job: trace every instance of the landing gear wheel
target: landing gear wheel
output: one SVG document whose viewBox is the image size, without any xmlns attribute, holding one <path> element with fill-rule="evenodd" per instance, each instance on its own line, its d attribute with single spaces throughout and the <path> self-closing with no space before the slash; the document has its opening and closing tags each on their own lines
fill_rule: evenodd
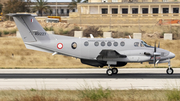
<svg viewBox="0 0 180 101">
<path fill-rule="evenodd" d="M 172 68 L 168 68 L 166 71 L 167 74 L 170 75 L 174 73 L 172 72 L 174 72 Z"/>
<path fill-rule="evenodd" d="M 108 76 L 112 76 L 113 72 L 112 69 L 108 69 L 106 72 L 106 73 Z"/>
<path fill-rule="evenodd" d="M 118 69 L 116 68 L 112 68 L 112 70 L 113 74 L 117 74 L 118 73 Z"/>
</svg>

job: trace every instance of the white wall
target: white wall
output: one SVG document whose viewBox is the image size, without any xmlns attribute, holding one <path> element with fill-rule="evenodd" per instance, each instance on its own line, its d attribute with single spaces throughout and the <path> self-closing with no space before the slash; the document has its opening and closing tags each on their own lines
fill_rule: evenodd
<svg viewBox="0 0 180 101">
<path fill-rule="evenodd" d="M 90 14 L 98 14 L 98 7 L 90 7 Z"/>
<path fill-rule="evenodd" d="M 87 1 L 92 3 L 95 2 L 101 2 L 103 0 L 91 0 Z"/>
</svg>

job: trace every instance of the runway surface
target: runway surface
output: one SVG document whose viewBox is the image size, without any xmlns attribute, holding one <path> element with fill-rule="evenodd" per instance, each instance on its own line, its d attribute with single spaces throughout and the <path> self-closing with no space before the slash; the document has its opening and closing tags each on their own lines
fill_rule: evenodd
<svg viewBox="0 0 180 101">
<path fill-rule="evenodd" d="M 165 73 L 157 73 L 159 74 L 155 73 L 125 73 L 109 76 L 105 75 L 107 74 L 99 73 L 90 73 L 82 74 L 76 73 L 72 74 L 68 73 L 64 74 L 47 74 L 49 73 L 45 74 L 28 74 L 30 73 L 24 74 L 25 73 L 21 74 L 11 74 L 8 73 L 4 74 L 0 74 L 0 78 L 9 79 L 14 79 L 18 78 L 25 79 L 34 79 L 38 78 L 39 80 L 40 78 L 47 79 L 55 78 L 59 79 L 57 78 L 72 79 L 109 79 L 107 78 L 112 79 L 110 78 L 119 79 L 168 79 L 166 78 L 173 79 L 179 79 L 180 77 L 180 73 L 177 73 L 172 75 L 168 75 Z"/>
<path fill-rule="evenodd" d="M 53 89 L 72 90 L 83 89 L 88 86 L 91 87 L 99 87 L 99 85 L 103 87 L 104 88 L 110 88 L 114 90 L 135 89 L 164 89 L 176 87 L 179 87 L 180 79 L 180 71 L 179 67 L 174 69 L 174 74 L 172 75 L 167 75 L 166 72 L 166 68 L 152 68 L 148 69 L 136 68 L 132 68 L 128 69 L 119 69 L 119 73 L 116 75 L 109 76 L 105 75 L 106 69 L 0 69 L 0 89 L 5 89 L 3 90 L 12 89 L 32 89 L 30 88 L 39 89 L 45 89 L 49 90 Z"/>
</svg>

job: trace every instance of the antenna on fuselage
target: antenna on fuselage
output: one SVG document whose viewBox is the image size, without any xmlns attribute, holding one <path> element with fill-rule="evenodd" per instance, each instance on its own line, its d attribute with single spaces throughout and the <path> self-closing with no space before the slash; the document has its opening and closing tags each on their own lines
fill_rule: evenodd
<svg viewBox="0 0 180 101">
<path fill-rule="evenodd" d="M 90 36 L 91 38 L 95 38 L 94 37 L 91 33 Z"/>
</svg>

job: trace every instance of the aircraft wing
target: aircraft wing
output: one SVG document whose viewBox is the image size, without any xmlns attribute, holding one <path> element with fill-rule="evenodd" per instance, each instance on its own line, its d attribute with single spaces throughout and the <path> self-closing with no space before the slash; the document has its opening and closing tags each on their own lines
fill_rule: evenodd
<svg viewBox="0 0 180 101">
<path fill-rule="evenodd" d="M 115 50 L 102 50 L 99 55 L 98 55 L 96 59 L 99 60 L 107 59 L 114 58 L 125 58 L 128 56 L 124 55 L 123 55 L 119 53 Z"/>
</svg>

